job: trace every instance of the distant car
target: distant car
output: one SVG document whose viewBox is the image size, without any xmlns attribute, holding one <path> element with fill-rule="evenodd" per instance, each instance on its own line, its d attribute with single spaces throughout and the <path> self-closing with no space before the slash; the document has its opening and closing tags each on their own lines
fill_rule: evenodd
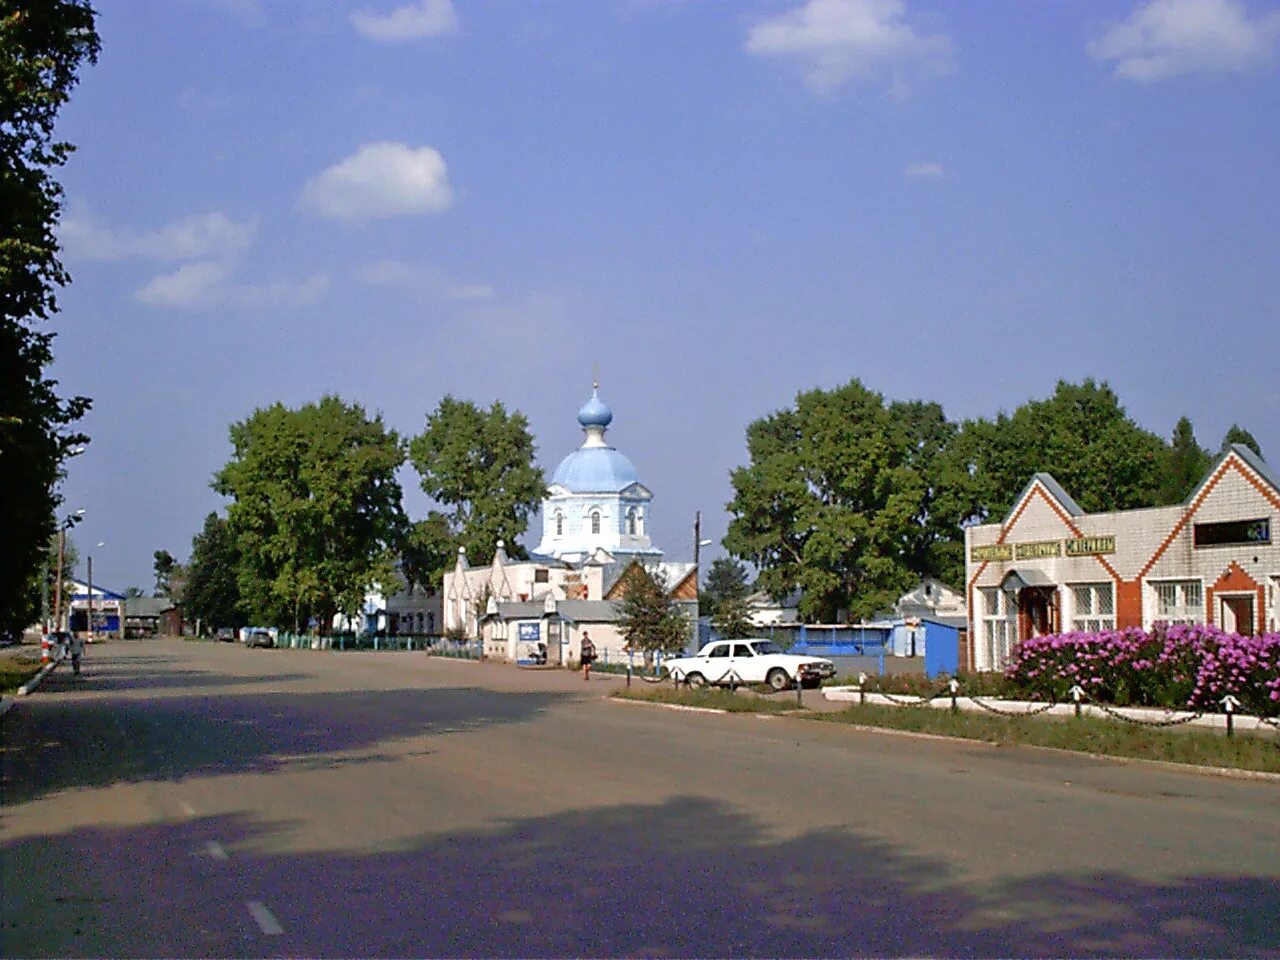
<svg viewBox="0 0 1280 960">
<path fill-rule="evenodd" d="M 797 684 L 806 689 L 817 688 L 823 679 L 834 676 L 836 671 L 833 662 L 824 658 L 786 654 L 771 640 L 756 638 L 715 641 L 707 644 L 694 656 L 666 660 L 664 666 L 669 673 L 683 678 L 691 686 L 767 683 L 776 692 Z"/>
<path fill-rule="evenodd" d="M 224 642 L 234 642 L 236 639 L 236 632 L 234 628 L 228 627 L 218 628 L 216 635 L 216 640 Z"/>
<path fill-rule="evenodd" d="M 270 648 L 275 646 L 275 642 L 271 633 L 266 630 L 251 630 L 248 635 L 246 641 L 247 646 L 252 648 L 257 647 L 265 647 Z"/>
</svg>

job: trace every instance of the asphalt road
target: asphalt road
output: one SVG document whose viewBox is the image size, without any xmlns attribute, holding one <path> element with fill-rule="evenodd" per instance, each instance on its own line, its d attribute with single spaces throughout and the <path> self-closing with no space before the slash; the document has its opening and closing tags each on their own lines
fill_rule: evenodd
<svg viewBox="0 0 1280 960">
<path fill-rule="evenodd" d="M 1280 956 L 1280 786 L 1038 751 L 919 740 L 791 719 L 685 713 L 613 702 L 604 697 L 617 680 L 427 658 L 421 654 L 249 650 L 235 645 L 154 640 L 92 648 L 80 679 L 61 669 L 3 720 L 3 799 L 0 872 L 4 956 Z"/>
</svg>

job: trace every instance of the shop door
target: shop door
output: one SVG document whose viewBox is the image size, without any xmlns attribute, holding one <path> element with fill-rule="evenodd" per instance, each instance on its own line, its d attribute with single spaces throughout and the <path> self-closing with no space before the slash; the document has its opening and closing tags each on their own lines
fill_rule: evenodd
<svg viewBox="0 0 1280 960">
<path fill-rule="evenodd" d="M 1256 632 L 1255 626 L 1254 595 L 1237 595 L 1221 597 L 1220 620 L 1223 629 L 1228 632 L 1233 632 L 1245 636 L 1253 636 Z"/>
<path fill-rule="evenodd" d="M 1025 640 L 1052 633 L 1056 630 L 1056 617 L 1055 590 L 1051 587 L 1026 587 L 1019 592 L 1019 640 Z"/>
</svg>

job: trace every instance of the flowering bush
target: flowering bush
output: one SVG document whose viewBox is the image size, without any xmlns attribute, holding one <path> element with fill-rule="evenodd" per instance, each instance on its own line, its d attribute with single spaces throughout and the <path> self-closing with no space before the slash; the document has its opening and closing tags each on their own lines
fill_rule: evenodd
<svg viewBox="0 0 1280 960">
<path fill-rule="evenodd" d="M 1005 673 L 1007 680 L 1024 693 L 1044 699 L 1068 700 L 1070 688 L 1078 683 L 1093 700 L 1123 705 L 1219 710 L 1222 697 L 1232 693 L 1241 703 L 1240 711 L 1269 716 L 1280 715 L 1280 633 L 1246 637 L 1209 626 L 1157 625 L 1151 632 L 1135 628 L 1094 633 L 1070 633 L 1037 637 L 1017 644 Z"/>
</svg>

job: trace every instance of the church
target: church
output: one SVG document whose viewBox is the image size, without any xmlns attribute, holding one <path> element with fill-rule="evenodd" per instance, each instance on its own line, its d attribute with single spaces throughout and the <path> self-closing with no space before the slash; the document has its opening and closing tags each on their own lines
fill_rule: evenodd
<svg viewBox="0 0 1280 960">
<path fill-rule="evenodd" d="M 446 573 L 442 589 L 444 630 L 462 629 L 469 637 L 482 639 L 486 657 L 526 662 L 544 644 L 549 665 L 577 663 L 583 635 L 588 633 L 603 661 L 625 661 L 628 656 L 618 624 L 618 603 L 639 567 L 657 573 L 690 618 L 690 641 L 697 618 L 697 570 L 694 564 L 666 562 L 648 534 L 653 494 L 640 480 L 633 462 L 605 439 L 614 414 L 600 398 L 597 383 L 590 398 L 577 413 L 584 436 L 581 446 L 564 457 L 551 477 L 541 508 L 541 539 L 528 560 L 511 560 L 500 541 L 490 561 L 474 565 L 461 547 L 452 571 Z"/>
</svg>

